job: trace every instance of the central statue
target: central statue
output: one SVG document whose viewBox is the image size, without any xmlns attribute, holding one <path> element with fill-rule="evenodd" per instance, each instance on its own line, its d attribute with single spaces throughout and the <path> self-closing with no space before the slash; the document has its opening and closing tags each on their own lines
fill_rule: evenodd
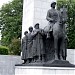
<svg viewBox="0 0 75 75">
<path fill-rule="evenodd" d="M 46 18 L 48 22 L 49 22 L 47 27 L 49 28 L 45 31 L 47 31 L 47 39 L 51 33 L 52 34 L 54 39 L 54 52 L 55 50 L 54 59 L 57 60 L 64 60 L 63 55 L 65 51 L 65 36 L 64 38 L 65 34 L 64 29 L 66 21 L 67 21 L 67 17 L 66 19 L 67 15 L 67 14 L 64 8 L 60 8 L 62 9 L 62 13 L 60 10 L 55 9 L 56 2 L 53 2 L 51 5 L 51 9 L 48 10 Z M 64 16 L 65 14 L 65 18 Z M 64 14 L 63 15 L 63 13 L 64 13 Z"/>
<path fill-rule="evenodd" d="M 41 24 L 37 23 L 34 25 L 34 29 L 33 27 L 29 27 L 29 34 L 26 30 L 25 35 L 22 41 L 22 60 L 24 60 L 24 63 L 22 64 L 35 65 L 39 65 L 54 66 L 71 66 L 69 65 L 74 66 L 72 65 L 67 61 L 66 60 L 67 53 L 66 46 L 67 41 L 66 43 L 66 41 L 67 37 L 65 27 L 67 19 L 67 11 L 65 7 L 66 6 L 62 6 L 59 10 L 55 9 L 56 3 L 57 2 L 52 2 L 51 5 L 51 9 L 49 9 L 47 13 L 46 20 L 48 21 L 48 25 L 43 29 L 42 29 L 38 26 Z M 67 64 L 64 64 L 65 63 Z"/>
</svg>

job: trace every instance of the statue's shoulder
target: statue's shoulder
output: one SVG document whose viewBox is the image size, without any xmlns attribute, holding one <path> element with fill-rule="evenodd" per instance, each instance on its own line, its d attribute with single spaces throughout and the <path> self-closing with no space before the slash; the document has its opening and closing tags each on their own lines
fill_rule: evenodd
<svg viewBox="0 0 75 75">
<path fill-rule="evenodd" d="M 36 32 L 36 29 L 34 29 L 32 33 Z"/>
<path fill-rule="evenodd" d="M 52 10 L 53 9 L 49 9 L 48 12 L 51 12 Z"/>
<path fill-rule="evenodd" d="M 44 29 L 40 28 L 41 31 L 44 31 Z"/>
<path fill-rule="evenodd" d="M 26 37 L 27 38 L 31 36 L 29 32 Z"/>
<path fill-rule="evenodd" d="M 22 41 L 25 41 L 27 38 L 27 36 L 24 36 L 22 39 Z"/>
<path fill-rule="evenodd" d="M 25 36 L 21 39 L 24 40 L 26 36 Z"/>
</svg>

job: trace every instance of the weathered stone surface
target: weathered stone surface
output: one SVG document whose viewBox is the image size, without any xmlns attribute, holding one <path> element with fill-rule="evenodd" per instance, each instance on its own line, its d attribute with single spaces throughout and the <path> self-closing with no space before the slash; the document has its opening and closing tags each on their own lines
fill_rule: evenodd
<svg viewBox="0 0 75 75">
<path fill-rule="evenodd" d="M 15 71 L 15 75 L 74 75 L 75 73 L 75 68 L 71 68 L 57 67 L 40 67 L 32 66 L 34 67 L 28 66 L 16 66 Z"/>
<path fill-rule="evenodd" d="M 0 75 L 14 75 L 15 71 L 15 64 L 21 64 L 22 62 L 21 57 L 19 56 L 6 55 L 0 55 Z"/>
</svg>

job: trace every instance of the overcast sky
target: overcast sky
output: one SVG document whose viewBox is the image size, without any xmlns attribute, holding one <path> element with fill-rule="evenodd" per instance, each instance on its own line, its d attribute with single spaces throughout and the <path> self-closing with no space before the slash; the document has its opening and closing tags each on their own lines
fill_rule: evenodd
<svg viewBox="0 0 75 75">
<path fill-rule="evenodd" d="M 0 0 L 0 9 L 2 5 L 6 3 L 13 1 L 11 0 Z"/>
</svg>

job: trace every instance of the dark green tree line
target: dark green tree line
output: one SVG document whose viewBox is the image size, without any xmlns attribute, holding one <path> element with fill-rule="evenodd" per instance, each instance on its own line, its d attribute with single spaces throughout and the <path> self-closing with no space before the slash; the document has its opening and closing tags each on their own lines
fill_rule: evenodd
<svg viewBox="0 0 75 75">
<path fill-rule="evenodd" d="M 68 43 L 68 48 L 75 49 L 75 0 L 58 0 L 57 3 L 57 7 L 59 8 L 63 5 L 65 5 L 67 8 L 68 12 L 67 15 L 68 13 L 68 18 L 67 25 L 68 25 L 67 29 Z"/>
<path fill-rule="evenodd" d="M 0 27 L 2 36 L 1 43 L 2 45 L 10 47 L 10 46 L 13 42 L 12 41 L 14 38 L 20 40 L 21 36 L 22 26 L 22 19 L 23 5 L 23 0 L 13 0 L 13 1 L 7 4 L 4 4 L 0 10 Z"/>
<path fill-rule="evenodd" d="M 21 34 L 22 20 L 22 4 L 23 6 L 22 0 L 14 0 L 8 4 L 3 5 L 0 11 L 0 24 L 1 28 L 2 40 L 1 40 L 3 45 L 7 45 L 11 43 L 11 41 L 14 37 L 19 38 L 20 38 Z"/>
</svg>

